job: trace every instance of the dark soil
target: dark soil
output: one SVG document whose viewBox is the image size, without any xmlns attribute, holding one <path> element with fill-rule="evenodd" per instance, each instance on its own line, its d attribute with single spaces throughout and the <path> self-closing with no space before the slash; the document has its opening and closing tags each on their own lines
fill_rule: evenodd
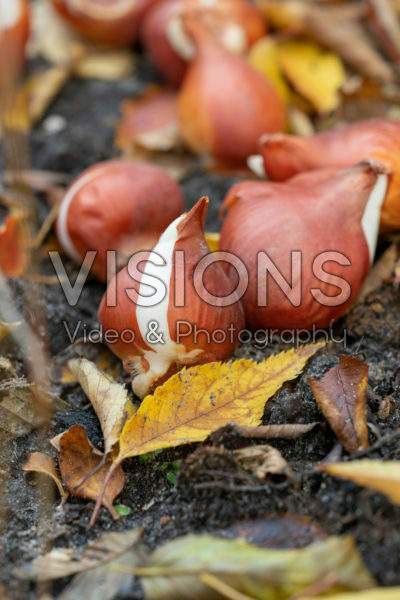
<svg viewBox="0 0 400 600">
<path fill-rule="evenodd" d="M 101 434 L 96 417 L 78 384 L 58 384 L 54 367 L 54 390 L 72 405 L 70 411 L 55 413 L 50 427 L 10 441 L 0 438 L 0 463 L 10 476 L 1 478 L 4 528 L 0 549 L 0 582 L 5 585 L 12 599 L 34 598 L 34 586 L 10 576 L 11 570 L 54 546 L 81 547 L 105 531 L 144 527 L 144 542 L 153 548 L 165 541 L 190 532 L 212 532 L 226 527 L 240 520 L 285 512 L 308 516 L 329 534 L 352 534 L 368 568 L 381 585 L 400 585 L 400 509 L 380 494 L 317 473 L 313 468 L 315 462 L 323 460 L 337 445 L 337 440 L 318 409 L 307 380 L 309 376 L 320 377 L 337 362 L 341 353 L 356 354 L 369 364 L 368 411 L 371 444 L 400 428 L 400 293 L 388 285 L 373 293 L 336 326 L 335 337 L 346 340 L 332 343 L 311 360 L 301 377 L 287 385 L 266 404 L 264 423 L 304 423 L 319 421 L 318 427 L 298 440 L 271 442 L 279 449 L 295 471 L 295 478 L 287 482 L 272 480 L 264 483 L 252 476 L 243 491 L 239 469 L 227 460 L 226 477 L 214 475 L 219 458 L 199 453 L 187 459 L 197 446 L 183 447 L 151 456 L 148 460 L 132 459 L 125 462 L 126 485 L 117 502 L 131 507 L 131 514 L 114 522 L 104 508 L 94 528 L 88 526 L 94 504 L 70 497 L 63 509 L 57 509 L 58 497 L 49 506 L 47 498 L 52 489 L 45 477 L 35 478 L 22 472 L 21 468 L 29 452 L 42 450 L 56 457 L 48 439 L 77 422 L 84 425 L 92 442 L 101 448 Z M 141 90 L 153 77 L 145 61 L 139 63 L 139 78 L 117 83 L 71 80 L 51 109 L 50 114 L 65 116 L 68 126 L 58 135 L 49 135 L 42 123 L 38 125 L 31 138 L 33 168 L 60 171 L 74 176 L 90 165 L 114 155 L 113 132 L 119 117 L 119 105 L 121 100 Z M 89 280 L 76 308 L 68 307 L 59 285 L 46 286 L 43 310 L 47 316 L 50 355 L 58 369 L 70 356 L 90 352 L 95 356 L 101 349 L 78 346 L 64 354 L 69 342 L 63 321 L 72 329 L 81 321 L 89 329 L 96 324 L 96 311 L 105 286 Z M 210 195 L 211 207 L 208 217 L 208 229 L 218 230 L 217 212 L 226 191 L 235 179 L 231 177 L 203 174 L 199 171 L 184 181 L 183 186 L 187 207 L 192 206 L 201 195 Z M 284 348 L 284 344 L 272 343 L 264 350 L 249 342 L 237 351 L 237 356 L 259 360 Z M 367 455 L 372 458 L 400 459 L 399 438 L 394 437 Z M 226 452 L 250 442 L 226 431 L 218 440 L 226 445 Z M 163 470 L 163 464 L 182 460 L 177 485 L 171 484 L 167 477 L 170 467 Z M 0 350 L 14 361 L 18 353 L 8 342 Z M 138 586 L 128 598 L 138 600 L 143 597 Z M 19 303 L 21 284 L 16 281 L 13 287 Z M 53 586 L 55 594 L 63 587 L 64 581 Z M 51 267 L 46 265 L 46 272 L 51 273 Z"/>
</svg>

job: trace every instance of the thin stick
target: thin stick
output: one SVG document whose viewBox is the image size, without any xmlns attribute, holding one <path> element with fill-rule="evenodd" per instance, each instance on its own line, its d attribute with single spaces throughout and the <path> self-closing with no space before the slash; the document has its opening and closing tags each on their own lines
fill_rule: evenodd
<svg viewBox="0 0 400 600">
<path fill-rule="evenodd" d="M 53 225 L 57 217 L 64 194 L 61 190 L 57 190 L 57 198 L 55 202 L 42 225 L 38 233 L 32 243 L 32 248 L 37 249 L 41 246 L 43 242 Z"/>
<path fill-rule="evenodd" d="M 201 573 L 199 577 L 202 583 L 214 590 L 229 600 L 250 600 L 252 598 L 239 592 L 224 582 L 220 579 L 209 573 Z"/>
<path fill-rule="evenodd" d="M 100 493 L 95 506 L 91 519 L 90 523 L 90 527 L 93 527 L 97 519 L 100 509 L 102 505 L 105 492 L 108 484 L 114 472 L 119 465 L 119 463 L 113 463 L 110 468 L 107 474 L 103 483 L 103 486 Z"/>
</svg>

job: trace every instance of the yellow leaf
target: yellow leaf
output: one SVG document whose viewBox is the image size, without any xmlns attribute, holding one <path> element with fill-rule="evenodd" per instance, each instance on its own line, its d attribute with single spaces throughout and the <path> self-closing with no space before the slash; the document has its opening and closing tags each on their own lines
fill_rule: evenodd
<svg viewBox="0 0 400 600">
<path fill-rule="evenodd" d="M 373 489 L 382 493 L 389 497 L 395 504 L 400 504 L 400 461 L 396 461 L 386 462 L 378 460 L 363 459 L 358 461 L 334 463 L 320 466 L 320 469 L 333 476 L 352 481 L 360 485 Z"/>
<path fill-rule="evenodd" d="M 205 237 L 207 244 L 209 248 L 212 252 L 216 252 L 219 250 L 220 238 L 220 234 L 218 233 L 209 233 L 205 232 Z"/>
<path fill-rule="evenodd" d="M 378 588 L 362 591 L 341 593 L 329 596 L 329 600 L 398 600 L 400 597 L 400 587 L 392 587 L 390 588 Z M 326 595 L 322 596 L 303 597 L 303 600 L 319 600 L 321 597 L 326 599 Z"/>
<path fill-rule="evenodd" d="M 266 401 L 287 381 L 295 378 L 300 374 L 308 359 L 324 346 L 323 342 L 283 352 L 259 363 L 244 359 L 226 363 L 215 362 L 182 370 L 157 389 L 154 394 L 146 397 L 137 412 L 125 425 L 120 438 L 120 452 L 116 462 L 118 463 L 129 457 L 168 447 L 205 440 L 211 432 L 231 421 L 247 426 L 258 425 L 261 420 Z"/>
<path fill-rule="evenodd" d="M 270 81 L 284 102 L 288 104 L 290 97 L 290 93 L 280 67 L 276 41 L 268 37 L 264 37 L 255 44 L 253 45 L 249 54 L 249 62 Z"/>
<path fill-rule="evenodd" d="M 311 102 L 318 112 L 323 113 L 332 111 L 338 107 L 340 100 L 339 91 L 345 80 L 345 71 L 341 59 L 335 54 L 322 48 L 312 41 L 291 40 L 279 43 L 278 50 L 279 63 L 284 73 L 296 90 Z"/>
<path fill-rule="evenodd" d="M 108 454 L 119 439 L 124 424 L 126 420 L 131 414 L 132 407 L 126 389 L 104 373 L 99 370 L 94 363 L 86 359 L 74 359 L 69 361 L 68 366 L 71 372 L 75 375 L 92 404 L 95 411 L 99 419 L 103 434 L 105 446 L 104 453 Z"/>
</svg>

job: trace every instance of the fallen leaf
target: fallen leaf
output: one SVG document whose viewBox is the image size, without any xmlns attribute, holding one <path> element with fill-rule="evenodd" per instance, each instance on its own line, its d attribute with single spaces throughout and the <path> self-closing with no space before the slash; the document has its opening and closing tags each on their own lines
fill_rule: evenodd
<svg viewBox="0 0 400 600">
<path fill-rule="evenodd" d="M 279 44 L 277 50 L 279 63 L 286 76 L 295 89 L 311 102 L 317 111 L 322 113 L 334 111 L 339 105 L 340 99 L 339 91 L 345 80 L 345 72 L 342 62 L 336 54 L 325 50 L 315 43 L 307 40 L 289 40 Z"/>
<path fill-rule="evenodd" d="M 333 23 L 327 19 L 326 9 L 317 8 L 317 10 L 313 8 L 308 13 L 306 19 L 306 33 L 323 45 L 337 53 L 340 57 L 357 71 L 363 75 L 384 82 L 390 82 L 394 80 L 394 72 L 391 66 L 383 59 L 370 42 L 368 37 L 361 24 L 355 21 L 350 21 L 345 19 L 337 21 Z"/>
<path fill-rule="evenodd" d="M 215 576 L 241 594 L 247 594 L 252 598 L 262 600 L 288 600 L 293 596 L 302 592 L 334 572 L 336 576 L 329 591 L 336 591 L 366 589 L 374 585 L 374 580 L 364 566 L 352 538 L 348 537 L 331 537 L 302 549 L 270 550 L 256 547 L 241 539 L 235 540 L 221 540 L 208 535 L 188 535 L 165 544 L 150 555 L 140 570 L 142 584 L 146 597 L 150 600 L 181 600 L 192 599 L 201 600 L 210 598 L 209 588 L 200 581 L 200 576 L 205 573 Z"/>
<path fill-rule="evenodd" d="M 382 493 L 389 497 L 395 504 L 400 504 L 400 461 L 394 461 L 386 462 L 379 460 L 362 459 L 357 461 L 333 463 L 319 466 L 321 470 L 333 476 L 352 481 L 359 485 L 373 489 Z"/>
<path fill-rule="evenodd" d="M 379 258 L 370 271 L 354 304 L 355 305 L 361 304 L 369 293 L 378 289 L 379 289 L 384 282 L 392 278 L 395 268 L 396 262 L 399 257 L 399 246 L 394 242 Z"/>
<path fill-rule="evenodd" d="M 232 420 L 241 425 L 256 425 L 260 423 L 266 401 L 287 381 L 295 378 L 300 374 L 306 363 L 324 344 L 320 343 L 302 347 L 297 351 L 293 349 L 271 357 L 260 363 L 244 359 L 226 363 L 215 362 L 182 370 L 156 389 L 154 394 L 145 398 L 137 412 L 125 425 L 120 438 L 120 452 L 116 462 L 121 462 L 127 458 L 167 447 L 205 440 L 211 432 Z"/>
<path fill-rule="evenodd" d="M 111 452 L 114 446 L 119 440 L 124 425 L 127 418 L 135 412 L 125 387 L 115 382 L 112 377 L 108 376 L 97 368 L 95 364 L 86 359 L 74 359 L 69 361 L 68 365 L 69 369 L 77 379 L 81 385 L 85 393 L 91 402 L 100 422 L 104 438 L 106 455 Z"/>
<path fill-rule="evenodd" d="M 33 3 L 32 10 L 32 32 L 30 47 L 31 56 L 41 56 L 54 65 L 63 67 L 75 60 L 76 53 L 80 52 L 83 56 L 74 64 L 74 75 L 86 78 L 98 78 L 106 80 L 117 80 L 128 77 L 133 73 L 135 65 L 135 57 L 129 49 L 107 49 L 91 43 L 74 33 L 57 14 L 51 3 L 46 0 L 38 0 Z"/>
<path fill-rule="evenodd" d="M 133 547 L 139 542 L 141 535 L 140 530 L 132 530 L 120 533 L 105 533 L 89 544 L 84 552 L 79 552 L 70 548 L 56 548 L 47 554 L 39 556 L 31 563 L 23 567 L 15 569 L 13 573 L 17 578 L 30 579 L 37 581 L 50 581 L 56 579 L 70 576 L 80 572 L 95 568 L 107 564 L 128 552 Z"/>
<path fill-rule="evenodd" d="M 22 275 L 28 263 L 27 242 L 27 233 L 23 224 L 23 217 L 19 215 L 12 215 L 8 215 L 0 228 L 0 269 L 4 277 L 18 277 Z"/>
<path fill-rule="evenodd" d="M 347 451 L 351 454 L 369 447 L 366 417 L 366 394 L 368 371 L 368 365 L 363 361 L 350 356 L 342 355 L 339 360 L 339 364 L 328 371 L 321 380 L 317 380 L 311 377 L 308 380 L 313 393 L 320 408 L 332 429 Z"/>
<path fill-rule="evenodd" d="M 367 0 L 368 12 L 368 20 L 373 31 L 386 55 L 395 62 L 400 62 L 400 24 L 393 0 Z"/>
<path fill-rule="evenodd" d="M 290 98 L 290 91 L 280 68 L 278 53 L 278 46 L 277 42 L 268 36 L 263 38 L 254 44 L 251 49 L 248 58 L 253 67 L 254 67 L 266 77 L 275 88 L 283 101 L 288 105 Z"/>
<path fill-rule="evenodd" d="M 219 250 L 220 238 L 220 234 L 218 233 L 207 233 L 206 231 L 205 235 L 205 239 L 208 246 L 211 251 L 212 252 L 216 252 Z"/>
<path fill-rule="evenodd" d="M 67 500 L 68 494 L 64 491 L 59 474 L 58 473 L 52 458 L 45 454 L 40 452 L 29 453 L 28 458 L 21 470 L 32 472 L 32 471 L 46 474 L 53 479 L 58 489 L 63 503 Z"/>
<path fill-rule="evenodd" d="M 227 528 L 213 531 L 213 535 L 226 539 L 234 539 L 241 538 L 258 547 L 278 549 L 298 548 L 307 546 L 314 542 L 322 540 L 327 538 L 327 536 L 319 525 L 310 520 L 308 517 L 288 513 L 283 515 L 268 515 L 252 520 L 247 520 L 235 523 Z"/>
<path fill-rule="evenodd" d="M 70 405 L 59 398 L 51 394 L 35 384 L 30 384 L 23 378 L 17 378 L 13 376 L 0 382 L 0 428 L 14 436 L 19 437 L 27 434 L 34 428 L 48 422 L 49 416 L 57 411 L 70 409 Z"/>
<path fill-rule="evenodd" d="M 28 96 L 28 108 L 31 127 L 41 120 L 54 100 L 64 87 L 71 75 L 71 69 L 67 66 L 52 67 L 30 77 L 24 85 L 25 91 Z"/>
<path fill-rule="evenodd" d="M 124 102 L 122 106 L 122 119 L 117 129 L 116 138 L 116 146 L 124 152 L 131 151 L 133 147 L 138 146 L 150 151 L 165 151 L 178 150 L 182 148 L 183 142 L 181 137 L 178 116 L 177 93 L 172 90 L 158 86 L 151 86 L 144 93 Z"/>
<path fill-rule="evenodd" d="M 104 455 L 91 444 L 82 425 L 74 425 L 68 431 L 64 433 L 60 440 L 59 465 L 63 481 L 70 492 L 75 496 L 96 501 L 102 491 L 104 479 L 111 467 L 111 459 L 105 459 Z M 112 503 L 122 490 L 124 486 L 124 475 L 122 469 L 119 465 L 114 469 L 102 499 L 102 503 L 110 512 L 114 519 L 119 517 L 114 509 Z M 92 472 L 94 473 L 87 477 Z"/>
<path fill-rule="evenodd" d="M 349 3 L 341 7 L 316 6 L 313 2 L 304 2 L 300 0 L 289 0 L 285 2 L 275 0 L 256 0 L 256 4 L 266 17 L 269 22 L 276 27 L 288 29 L 300 35 L 306 35 L 315 41 L 332 50 L 357 71 L 370 78 L 385 82 L 394 81 L 394 72 L 392 68 L 380 55 L 372 45 L 358 18 L 363 15 L 364 10 L 363 3 Z"/>
<path fill-rule="evenodd" d="M 57 596 L 57 600 L 75 600 L 83 598 L 86 600 L 99 600 L 99 594 L 101 589 L 101 600 L 113 600 L 117 597 L 119 598 L 127 596 L 131 590 L 134 582 L 134 577 L 128 570 L 137 565 L 142 559 L 141 552 L 136 549 L 126 552 L 114 560 L 78 574 L 73 579 L 67 586 L 62 593 Z"/>
<path fill-rule="evenodd" d="M 277 475 L 284 475 L 291 478 L 293 471 L 277 448 L 269 445 L 257 445 L 243 448 L 233 451 L 236 460 L 243 469 L 252 473 L 261 479 L 265 479 L 268 474 Z"/>
<path fill-rule="evenodd" d="M 123 367 L 120 360 L 112 353 L 107 349 L 102 349 L 98 344 L 90 342 L 85 342 L 81 337 L 81 339 L 67 347 L 63 352 L 55 357 L 53 361 L 51 375 L 52 381 L 59 383 L 73 383 L 78 382 L 77 378 L 68 367 L 69 360 L 85 358 L 94 363 L 100 371 L 103 371 L 117 380 L 121 378 L 123 374 Z"/>
</svg>

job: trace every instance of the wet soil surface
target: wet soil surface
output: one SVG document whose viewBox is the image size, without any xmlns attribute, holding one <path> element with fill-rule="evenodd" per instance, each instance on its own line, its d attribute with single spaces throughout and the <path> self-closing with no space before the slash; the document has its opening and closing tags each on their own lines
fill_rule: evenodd
<svg viewBox="0 0 400 600">
<path fill-rule="evenodd" d="M 295 473 L 294 479 L 286 483 L 273 480 L 264 483 L 254 477 L 244 490 L 236 483 L 235 472 L 227 472 L 227 477 L 214 477 L 215 462 L 200 452 L 188 459 L 197 446 L 168 450 L 144 460 L 138 458 L 125 461 L 126 486 L 116 502 L 129 506 L 132 513 L 114 522 L 106 510 L 102 509 L 95 527 L 88 528 L 93 503 L 70 497 L 63 509 L 57 509 L 58 497 L 48 505 L 52 487 L 44 476 L 34 477 L 20 470 L 30 451 L 43 451 L 57 457 L 47 440 L 75 423 L 84 425 L 92 442 L 101 449 L 101 433 L 96 416 L 78 385 L 53 382 L 55 392 L 72 405 L 70 410 L 55 414 L 50 426 L 21 438 L 0 439 L 0 463 L 8 476 L 0 475 L 3 533 L 0 545 L 0 583 L 4 584 L 11 598 L 34 598 L 36 592 L 31 584 L 17 580 L 10 574 L 13 567 L 24 563 L 54 546 L 83 548 L 88 541 L 107 531 L 144 528 L 143 541 L 152 549 L 165 541 L 190 532 L 212 532 L 244 519 L 287 512 L 310 517 L 329 534 L 352 534 L 367 566 L 381 585 L 400 585 L 400 509 L 382 495 L 316 472 L 313 467 L 333 450 L 337 452 L 337 441 L 316 405 L 307 380 L 308 376 L 319 377 L 337 363 L 340 353 L 355 354 L 369 362 L 368 417 L 371 445 L 400 427 L 400 293 L 388 285 L 372 294 L 335 327 L 334 335 L 336 340 L 310 360 L 303 374 L 295 381 L 286 385 L 266 404 L 264 424 L 320 422 L 314 430 L 297 440 L 272 442 L 289 462 Z M 138 78 L 116 83 L 71 80 L 48 114 L 64 116 L 66 128 L 56 135 L 49 134 L 43 123 L 38 125 L 31 138 L 33 168 L 60 171 L 74 176 L 91 164 L 115 155 L 113 137 L 121 100 L 141 90 L 154 77 L 144 61 L 139 61 Z M 84 345 L 64 353 L 70 342 L 63 321 L 73 330 L 79 321 L 89 329 L 96 325 L 96 312 L 105 287 L 92 280 L 87 283 L 77 306 L 69 307 L 59 285 L 46 285 L 42 308 L 47 316 L 50 355 L 59 367 L 71 356 L 88 352 Z M 218 230 L 217 212 L 225 193 L 236 178 L 204 173 L 198 171 L 182 183 L 187 207 L 192 206 L 201 195 L 209 194 L 211 201 L 207 229 Z M 237 357 L 251 357 L 257 360 L 291 346 L 275 342 L 262 349 L 250 341 L 237 351 Z M 394 436 L 368 453 L 369 458 L 400 459 L 400 440 Z M 229 431 L 215 440 L 214 444 L 224 444 L 228 453 L 234 448 L 248 445 L 249 441 Z M 18 364 L 18 351 L 8 342 L 1 347 L 2 353 Z M 173 486 L 168 475 L 174 461 L 181 461 L 177 484 Z M 143 598 L 138 584 L 127 598 L 138 600 Z M 22 283 L 14 281 L 12 286 L 19 305 Z M 68 580 L 55 583 L 53 592 L 58 593 Z M 51 275 L 51 265 L 45 264 L 45 271 Z M 94 356 L 105 349 L 94 348 Z"/>
</svg>

